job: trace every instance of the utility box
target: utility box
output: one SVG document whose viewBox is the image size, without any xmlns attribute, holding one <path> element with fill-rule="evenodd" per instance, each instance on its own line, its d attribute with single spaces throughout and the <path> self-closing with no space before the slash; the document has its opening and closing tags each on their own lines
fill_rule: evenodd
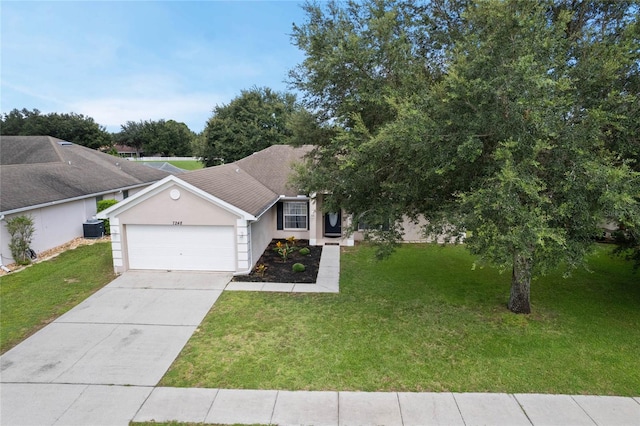
<svg viewBox="0 0 640 426">
<path fill-rule="evenodd" d="M 98 220 L 92 219 L 94 220 L 89 220 L 83 224 L 83 232 L 84 238 L 100 238 L 104 236 L 104 223 L 102 220 Z"/>
</svg>

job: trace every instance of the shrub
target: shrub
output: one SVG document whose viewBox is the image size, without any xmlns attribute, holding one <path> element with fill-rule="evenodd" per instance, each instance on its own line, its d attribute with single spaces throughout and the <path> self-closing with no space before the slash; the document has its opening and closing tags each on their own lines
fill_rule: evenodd
<svg viewBox="0 0 640 426">
<path fill-rule="evenodd" d="M 263 277 L 265 273 L 268 268 L 265 264 L 257 264 L 255 268 L 255 272 L 258 276 Z"/>
<path fill-rule="evenodd" d="M 279 242 L 276 242 L 276 246 L 274 249 L 283 260 L 283 262 L 286 262 L 288 257 L 292 252 L 296 250 L 297 249 L 293 246 L 289 246 L 288 242 L 283 244 L 281 241 L 277 241 Z"/>
<path fill-rule="evenodd" d="M 29 247 L 35 230 L 33 220 L 30 216 L 22 215 L 6 220 L 6 224 L 7 230 L 11 238 L 10 240 L 9 247 L 13 258 L 16 263 L 20 265 L 26 265 L 30 263 L 33 255 L 32 251 Z"/>
<path fill-rule="evenodd" d="M 306 269 L 304 265 L 300 263 L 294 263 L 292 267 L 293 272 L 304 272 Z"/>
<path fill-rule="evenodd" d="M 97 202 L 97 212 L 100 212 L 116 204 L 117 204 L 118 201 L 114 199 L 104 199 L 106 200 L 101 200 Z M 110 235 L 110 224 L 108 219 L 104 219 L 104 231 L 105 235 Z"/>
<path fill-rule="evenodd" d="M 299 250 L 299 252 L 301 255 L 306 256 L 310 254 L 310 249 L 306 247 L 303 248 Z"/>
</svg>

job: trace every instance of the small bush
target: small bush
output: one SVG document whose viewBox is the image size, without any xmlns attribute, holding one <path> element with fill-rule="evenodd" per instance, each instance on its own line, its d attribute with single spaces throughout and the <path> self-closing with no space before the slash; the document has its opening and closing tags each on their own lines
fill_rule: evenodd
<svg viewBox="0 0 640 426">
<path fill-rule="evenodd" d="M 293 272 L 304 272 L 306 269 L 304 265 L 300 263 L 294 263 L 292 267 Z"/>
<path fill-rule="evenodd" d="M 264 277 L 265 273 L 268 268 L 265 264 L 258 264 L 257 266 L 256 264 L 255 271 L 256 275 L 261 276 L 259 277 Z"/>
<path fill-rule="evenodd" d="M 310 249 L 306 247 L 303 248 L 299 250 L 299 252 L 301 255 L 306 256 L 310 254 Z"/>
<path fill-rule="evenodd" d="M 290 246 L 288 242 L 283 244 L 280 240 L 276 242 L 276 246 L 274 249 L 282 259 L 284 263 L 285 262 L 286 262 L 289 255 L 296 250 L 296 246 Z"/>
<path fill-rule="evenodd" d="M 6 220 L 6 227 L 10 237 L 9 249 L 15 262 L 19 265 L 26 265 L 30 264 L 33 257 L 33 252 L 29 247 L 35 231 L 34 222 L 31 216 L 21 215 Z"/>
<path fill-rule="evenodd" d="M 117 204 L 118 201 L 114 199 L 104 199 L 106 200 L 101 200 L 97 202 L 97 212 L 100 212 L 116 204 Z M 105 235 L 110 235 L 110 224 L 108 219 L 104 219 L 104 231 Z"/>
</svg>

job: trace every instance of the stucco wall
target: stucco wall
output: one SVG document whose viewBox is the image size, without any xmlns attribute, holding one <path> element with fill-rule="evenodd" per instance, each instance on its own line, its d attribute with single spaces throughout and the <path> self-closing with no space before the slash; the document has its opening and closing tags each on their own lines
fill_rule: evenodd
<svg viewBox="0 0 640 426">
<path fill-rule="evenodd" d="M 213 226 L 233 226 L 237 234 L 240 226 L 239 222 L 245 222 L 236 215 L 216 205 L 185 189 L 173 185 L 143 199 L 139 203 L 116 215 L 111 221 L 112 247 L 114 262 L 114 269 L 117 274 L 129 269 L 128 260 L 126 231 L 129 224 L 163 225 L 177 225 L 188 226 L 192 225 Z M 247 269 L 243 257 L 237 247 L 246 245 L 246 240 L 251 238 L 246 233 L 246 227 L 242 226 L 243 241 L 236 241 L 236 249 L 238 253 L 238 270 Z M 180 193 L 179 199 L 173 199 L 170 192 L 176 188 Z M 242 253 L 249 252 L 243 248 Z"/>
<path fill-rule="evenodd" d="M 293 236 L 297 239 L 310 239 L 310 234 L 309 230 L 305 229 L 301 229 L 277 230 L 277 215 L 276 208 L 275 206 L 271 208 L 274 210 L 273 214 L 270 220 L 272 233 L 272 238 L 277 239 L 285 239 Z M 304 198 L 300 200 L 291 200 L 294 201 L 308 201 Z M 310 220 L 310 217 L 307 218 Z M 308 209 L 311 210 L 311 208 Z"/>
<path fill-rule="evenodd" d="M 213 204 L 186 190 L 180 189 L 180 197 L 176 200 L 171 198 L 170 193 L 176 187 L 170 187 L 146 199 L 142 202 L 117 215 L 120 224 L 142 224 L 171 225 L 175 222 L 180 222 L 184 225 L 231 225 L 235 226 L 238 216 Z"/>
<path fill-rule="evenodd" d="M 423 233 L 423 228 L 428 222 L 423 218 L 419 219 L 418 223 L 413 223 L 412 221 L 405 217 L 402 224 L 404 229 L 403 242 L 416 242 L 414 243 L 423 242 L 428 242 L 426 243 L 436 242 L 441 244 L 445 242 L 445 238 L 443 236 L 439 236 L 436 238 L 426 238 Z M 356 241 L 360 241 L 364 240 L 364 232 L 357 232 L 353 234 Z M 448 242 L 454 242 L 452 240 Z"/>
<path fill-rule="evenodd" d="M 251 252 L 252 256 L 250 268 L 253 268 L 266 248 L 272 240 L 274 231 L 276 226 L 275 220 L 276 216 L 276 207 L 274 206 L 263 214 L 258 221 L 251 224 Z"/>
<path fill-rule="evenodd" d="M 35 209 L 15 214 L 7 215 L 2 222 L 0 238 L 1 262 L 6 265 L 14 262 L 9 248 L 10 236 L 6 228 L 6 220 L 17 216 L 26 215 L 33 219 L 35 231 L 32 242 L 30 246 L 37 254 L 66 243 L 76 238 L 83 236 L 83 223 L 95 216 L 96 212 L 96 198 L 89 198 Z"/>
</svg>

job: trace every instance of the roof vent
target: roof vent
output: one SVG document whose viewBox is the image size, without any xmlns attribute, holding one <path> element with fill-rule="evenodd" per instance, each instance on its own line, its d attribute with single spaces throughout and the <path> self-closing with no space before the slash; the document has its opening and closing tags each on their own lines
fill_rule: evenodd
<svg viewBox="0 0 640 426">
<path fill-rule="evenodd" d="M 69 146 L 73 145 L 73 143 L 65 141 L 57 141 L 57 143 L 61 146 Z"/>
</svg>

